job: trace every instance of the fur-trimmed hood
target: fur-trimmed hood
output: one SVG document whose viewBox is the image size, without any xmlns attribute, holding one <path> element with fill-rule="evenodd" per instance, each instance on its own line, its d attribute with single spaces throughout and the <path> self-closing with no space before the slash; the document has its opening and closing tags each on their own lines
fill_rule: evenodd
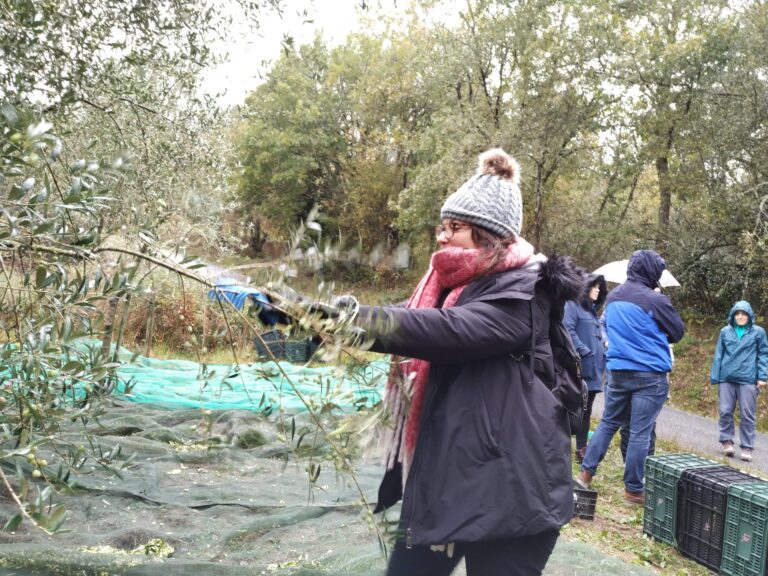
<svg viewBox="0 0 768 576">
<path fill-rule="evenodd" d="M 579 300 L 581 307 L 589 311 L 593 310 L 593 304 L 594 306 L 594 310 L 599 310 L 603 305 L 607 297 L 607 284 L 603 275 L 587 274 L 585 277 L 584 287 Z M 592 302 L 589 297 L 589 292 L 595 285 L 599 286 L 599 292 L 597 300 Z"/>
<path fill-rule="evenodd" d="M 584 270 L 576 265 L 572 257 L 555 253 L 542 265 L 537 283 L 537 289 L 542 290 L 547 293 L 552 303 L 551 316 L 559 320 L 562 320 L 564 304 L 569 300 L 578 300 L 585 290 L 586 275 Z"/>
</svg>

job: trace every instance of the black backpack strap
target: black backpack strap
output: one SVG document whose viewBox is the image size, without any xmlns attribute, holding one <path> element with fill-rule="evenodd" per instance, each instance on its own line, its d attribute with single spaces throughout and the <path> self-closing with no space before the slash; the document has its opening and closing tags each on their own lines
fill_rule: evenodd
<svg viewBox="0 0 768 576">
<path fill-rule="evenodd" d="M 532 331 L 531 342 L 531 348 L 529 356 L 530 378 L 528 383 L 530 388 L 534 385 L 535 371 L 535 356 L 536 346 L 537 324 L 534 312 L 534 307 L 533 303 L 534 299 L 529 300 L 531 316 L 531 327 Z"/>
</svg>

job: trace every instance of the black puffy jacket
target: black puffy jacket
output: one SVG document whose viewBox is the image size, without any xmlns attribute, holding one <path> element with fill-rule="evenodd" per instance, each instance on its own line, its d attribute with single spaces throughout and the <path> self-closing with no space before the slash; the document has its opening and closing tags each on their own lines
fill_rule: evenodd
<svg viewBox="0 0 768 576">
<path fill-rule="evenodd" d="M 571 519 L 573 507 L 569 430 L 566 413 L 550 392 L 553 368 L 547 330 L 551 309 L 578 294 L 583 278 L 567 260 L 550 259 L 543 267 L 539 264 L 476 279 L 466 287 L 455 306 L 445 309 L 433 308 L 361 307 L 359 317 L 375 340 L 372 350 L 428 360 L 431 364 L 424 406 L 414 458 L 404 490 L 400 526 L 410 543 L 417 545 L 469 542 L 531 535 L 561 527 Z M 535 351 L 535 375 L 531 374 L 530 355 L 534 322 L 536 326 Z M 392 501 L 378 503 L 386 508 L 400 497 L 399 486 Z M 384 481 L 397 481 L 389 473 Z"/>
</svg>

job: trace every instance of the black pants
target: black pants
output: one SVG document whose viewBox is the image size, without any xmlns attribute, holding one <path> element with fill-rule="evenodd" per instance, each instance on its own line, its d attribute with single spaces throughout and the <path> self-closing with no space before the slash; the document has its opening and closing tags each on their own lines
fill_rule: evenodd
<svg viewBox="0 0 768 576">
<path fill-rule="evenodd" d="M 391 555 L 386 576 L 449 576 L 461 560 L 465 558 L 467 576 L 537 576 L 541 574 L 553 550 L 559 534 L 557 530 L 529 536 L 472 543 L 456 543 L 451 559 L 445 552 L 431 550 L 429 546 L 417 546 L 407 549 L 403 540 L 398 540 Z"/>
<path fill-rule="evenodd" d="M 582 449 L 586 447 L 591 420 L 592 407 L 596 396 L 599 392 L 597 391 L 588 391 L 588 397 L 587 408 L 583 415 L 582 423 L 576 434 L 576 449 Z"/>
</svg>

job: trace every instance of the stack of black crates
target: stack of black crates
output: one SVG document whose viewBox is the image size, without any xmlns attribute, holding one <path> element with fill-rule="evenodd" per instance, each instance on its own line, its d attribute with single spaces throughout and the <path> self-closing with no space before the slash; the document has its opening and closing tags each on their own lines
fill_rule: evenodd
<svg viewBox="0 0 768 576">
<path fill-rule="evenodd" d="M 767 576 L 766 559 L 768 544 L 768 482 L 730 467 L 692 454 L 675 453 L 648 457 L 646 461 L 645 476 L 644 532 L 661 541 L 677 547 L 681 554 L 694 560 L 716 573 L 728 576 Z"/>
<path fill-rule="evenodd" d="M 254 346 L 260 358 L 264 360 L 285 360 L 296 363 L 304 363 L 310 360 L 317 348 L 317 344 L 312 338 L 306 337 L 296 337 L 286 338 L 286 335 L 281 330 L 273 329 L 260 334 L 260 336 L 254 339 Z"/>
</svg>

